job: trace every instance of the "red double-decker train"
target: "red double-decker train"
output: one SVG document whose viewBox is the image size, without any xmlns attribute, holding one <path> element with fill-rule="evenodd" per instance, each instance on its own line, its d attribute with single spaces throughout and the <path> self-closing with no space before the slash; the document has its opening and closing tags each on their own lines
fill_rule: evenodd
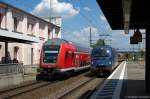
<svg viewBox="0 0 150 99">
<path fill-rule="evenodd" d="M 52 38 L 54 39 L 50 39 L 44 43 L 42 49 L 41 48 L 40 63 L 39 70 L 38 68 L 37 80 L 44 78 L 48 78 L 53 76 L 57 74 L 69 72 L 73 72 L 77 70 L 79 70 L 86 69 L 90 67 L 91 55 L 91 50 L 90 48 L 86 48 L 78 45 L 74 43 L 61 39 L 57 38 Z"/>
</svg>

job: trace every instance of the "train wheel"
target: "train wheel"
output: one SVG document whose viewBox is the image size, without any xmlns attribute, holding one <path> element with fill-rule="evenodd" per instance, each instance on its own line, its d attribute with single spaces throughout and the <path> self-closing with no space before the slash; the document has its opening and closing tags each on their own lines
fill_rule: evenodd
<svg viewBox="0 0 150 99">
<path fill-rule="evenodd" d="M 96 75 L 96 72 L 92 70 L 90 70 L 91 75 L 94 76 Z"/>
<path fill-rule="evenodd" d="M 112 71 L 106 71 L 106 75 L 107 77 L 110 76 L 111 72 Z"/>
<path fill-rule="evenodd" d="M 70 75 L 70 73 L 66 72 L 61 73 L 61 74 L 60 78 L 61 76 L 60 80 L 68 79 Z"/>
<path fill-rule="evenodd" d="M 47 79 L 48 81 L 52 81 L 55 80 L 54 76 L 52 75 L 47 75 Z"/>
</svg>

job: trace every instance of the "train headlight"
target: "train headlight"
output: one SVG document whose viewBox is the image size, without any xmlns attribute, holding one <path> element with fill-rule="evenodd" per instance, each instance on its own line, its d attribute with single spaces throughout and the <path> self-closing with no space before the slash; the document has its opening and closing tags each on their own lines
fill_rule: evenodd
<svg viewBox="0 0 150 99">
<path fill-rule="evenodd" d="M 109 61 L 109 65 L 111 65 L 111 61 Z"/>
<path fill-rule="evenodd" d="M 105 52 L 110 53 L 110 51 L 108 50 Z"/>
</svg>

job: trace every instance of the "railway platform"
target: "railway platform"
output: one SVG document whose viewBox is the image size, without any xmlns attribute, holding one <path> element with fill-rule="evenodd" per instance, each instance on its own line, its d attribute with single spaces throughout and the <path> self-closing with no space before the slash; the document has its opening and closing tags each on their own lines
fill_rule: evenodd
<svg viewBox="0 0 150 99">
<path fill-rule="evenodd" d="M 3 89 L 15 86 L 17 86 L 25 82 L 35 80 L 36 76 L 36 71 L 35 73 L 36 68 L 32 69 L 33 68 L 29 68 L 29 66 L 25 66 L 24 68 L 20 68 L 22 67 L 17 65 L 13 65 L 7 64 L 9 65 L 0 65 L 0 90 Z"/>
<path fill-rule="evenodd" d="M 140 62 L 125 62 L 125 61 L 121 63 L 107 79 L 103 84 L 103 85 L 96 89 L 96 90 L 90 97 L 90 99 L 150 99 L 150 94 L 146 93 L 145 90 L 145 67 L 144 63 Z"/>
</svg>

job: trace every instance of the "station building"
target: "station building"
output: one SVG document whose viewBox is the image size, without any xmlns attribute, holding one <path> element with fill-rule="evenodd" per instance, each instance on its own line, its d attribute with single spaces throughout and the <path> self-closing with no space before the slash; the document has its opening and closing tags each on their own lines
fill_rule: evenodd
<svg viewBox="0 0 150 99">
<path fill-rule="evenodd" d="M 15 7 L 6 3 L 0 1 L 0 64 L 10 64 L 14 62 L 24 63 L 22 64 L 25 65 L 30 65 L 37 64 L 39 63 L 40 55 L 41 48 L 43 43 L 47 40 L 53 38 L 61 38 L 61 29 L 59 24 L 59 26 L 54 23 L 52 23 L 42 18 L 40 18 L 22 10 Z M 60 19 L 60 17 L 58 21 L 62 21 Z M 57 20 L 57 19 L 58 18 L 54 19 Z"/>
</svg>

